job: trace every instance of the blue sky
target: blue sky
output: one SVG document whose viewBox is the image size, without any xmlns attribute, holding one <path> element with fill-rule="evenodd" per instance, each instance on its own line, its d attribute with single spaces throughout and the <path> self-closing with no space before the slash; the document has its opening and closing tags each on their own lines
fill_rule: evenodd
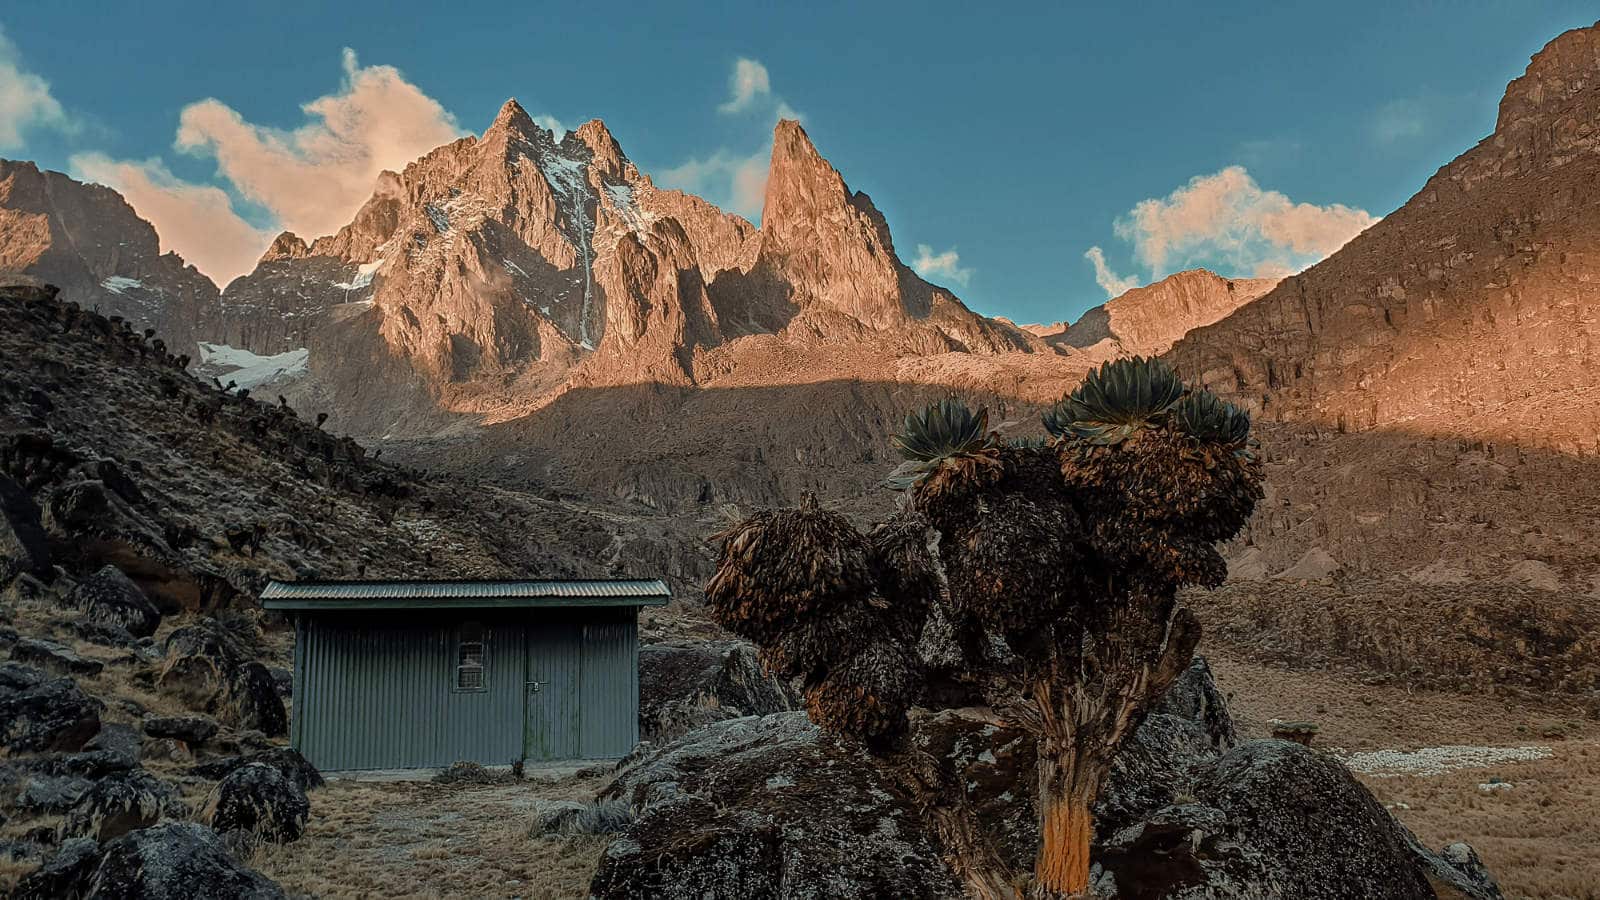
<svg viewBox="0 0 1600 900">
<path fill-rule="evenodd" d="M 377 165 L 451 134 L 482 131 L 507 96 L 570 127 L 600 116 L 644 172 L 755 216 L 771 126 L 779 114 L 798 114 L 823 153 L 888 216 L 900 255 L 983 312 L 1028 321 L 1070 320 L 1114 291 L 1195 264 L 1243 277 L 1306 266 L 1413 194 L 1436 169 L 1492 131 L 1499 95 L 1533 53 L 1562 30 L 1595 22 L 1594 3 L 1273 3 L 1226 10 L 1219 4 L 1049 5 L 998 12 L 971 3 L 758 5 L 754 4 L 377 4 L 347 0 L 338 4 L 50 4 L 0 11 L 0 155 L 117 183 L 178 251 L 215 273 L 239 267 L 277 227 L 343 221 Z"/>
</svg>

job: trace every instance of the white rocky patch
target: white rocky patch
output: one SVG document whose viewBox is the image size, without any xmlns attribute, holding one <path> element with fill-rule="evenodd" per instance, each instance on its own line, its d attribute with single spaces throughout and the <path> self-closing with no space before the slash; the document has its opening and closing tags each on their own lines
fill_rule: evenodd
<svg viewBox="0 0 1600 900">
<path fill-rule="evenodd" d="M 371 284 L 375 272 L 384 263 L 383 258 L 367 263 L 361 264 L 357 269 L 357 274 L 348 282 L 336 282 L 333 286 L 347 291 L 363 289 Z"/>
<path fill-rule="evenodd" d="M 514 262 L 508 259 L 502 261 L 504 267 L 508 273 L 518 275 L 524 277 L 528 277 L 526 272 L 522 269 Z"/>
<path fill-rule="evenodd" d="M 587 203 L 598 200 L 589 186 L 585 161 L 562 155 L 553 148 L 541 150 L 538 166 L 557 195 L 573 231 L 568 235 L 579 252 L 583 273 L 583 305 L 579 323 L 579 346 L 593 350 L 588 324 L 591 316 L 593 298 L 592 269 L 593 258 L 592 233 L 594 226 L 587 211 Z"/>
<path fill-rule="evenodd" d="M 200 356 L 199 367 L 225 383 L 232 381 L 240 388 L 252 389 L 268 382 L 288 380 L 305 374 L 308 368 L 309 349 L 303 348 L 269 356 L 262 356 L 241 348 L 235 348 L 228 345 L 199 342 Z"/>
<path fill-rule="evenodd" d="M 129 289 L 145 287 L 141 280 L 121 276 L 109 276 L 100 283 L 103 289 L 120 295 Z"/>
<path fill-rule="evenodd" d="M 451 224 L 449 216 L 444 210 L 432 204 L 424 204 L 424 210 L 439 234 L 444 234 L 448 232 Z"/>
<path fill-rule="evenodd" d="M 1453 770 L 1483 768 L 1512 763 L 1535 761 L 1551 757 L 1552 749 L 1548 746 L 1492 747 L 1464 745 L 1451 745 L 1410 751 L 1390 750 L 1365 751 L 1338 756 L 1350 771 L 1375 777 L 1425 776 L 1444 774 Z"/>
</svg>

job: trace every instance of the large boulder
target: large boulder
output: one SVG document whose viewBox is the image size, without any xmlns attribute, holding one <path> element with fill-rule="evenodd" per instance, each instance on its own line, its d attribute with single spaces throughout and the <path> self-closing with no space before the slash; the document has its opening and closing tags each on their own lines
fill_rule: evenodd
<svg viewBox="0 0 1600 900">
<path fill-rule="evenodd" d="M 285 893 L 271 880 L 239 864 L 216 833 L 202 824 L 173 822 L 132 832 L 107 845 L 84 893 L 89 897 L 122 900 L 175 900 L 179 898 L 224 897 L 234 900 L 281 900 Z"/>
<path fill-rule="evenodd" d="M 15 666 L 0 674 L 0 746 L 14 752 L 77 751 L 100 730 L 99 702 L 88 696 L 69 678 L 44 679 L 41 673 L 22 666 Z M 20 688 L 8 686 L 13 684 L 28 684 Z"/>
<path fill-rule="evenodd" d="M 21 638 L 12 646 L 11 657 L 13 661 L 31 666 L 60 675 L 97 675 L 104 669 L 104 663 L 84 657 L 65 645 L 43 639 Z"/>
<path fill-rule="evenodd" d="M 124 629 L 134 637 L 148 637 L 154 634 L 161 622 L 161 614 L 137 585 L 115 566 L 107 565 L 73 587 L 63 598 L 64 604 L 81 611 L 89 621 L 105 626 Z"/>
<path fill-rule="evenodd" d="M 223 778 L 213 790 L 201 814 L 203 819 L 218 833 L 242 831 L 251 838 L 283 843 L 296 840 L 302 835 L 309 816 L 309 804 L 305 793 L 298 785 L 275 768 L 265 763 L 251 763 L 234 770 Z"/>
<path fill-rule="evenodd" d="M 640 737 L 656 743 L 670 740 L 697 727 L 725 719 L 799 709 L 799 698 L 787 683 L 764 672 L 755 647 L 743 641 L 671 641 L 642 645 L 639 651 Z"/>
<path fill-rule="evenodd" d="M 198 746 L 212 739 L 220 731 L 217 722 L 209 717 L 198 715 L 184 715 L 180 716 L 147 716 L 141 723 L 144 733 L 153 738 L 168 738 L 180 740 L 191 746 Z"/>
<path fill-rule="evenodd" d="M 267 668 L 259 662 L 249 661 L 237 665 L 230 674 L 225 699 L 225 710 L 237 727 L 259 731 L 270 737 L 285 737 L 288 733 L 288 714 L 275 682 Z"/>
<path fill-rule="evenodd" d="M 1449 885 L 1455 896 L 1491 900 L 1500 896 L 1467 848 L 1435 854 L 1425 849 L 1335 761 L 1300 746 L 1264 741 L 1235 747 L 1234 727 L 1205 663 L 1198 660 L 1123 746 L 1096 807 L 1095 878 L 1101 895 L 1119 898 L 1434 896 L 1432 885 Z M 610 846 L 591 887 L 595 897 L 650 896 L 664 898 L 863 896 L 961 896 L 939 846 L 886 764 L 825 735 L 798 712 L 720 722 L 690 733 L 624 769 L 601 797 L 628 802 L 636 819 Z M 1021 872 L 1030 869 L 1039 837 L 1032 800 L 1036 761 L 1033 741 L 978 710 L 948 710 L 916 717 L 912 749 L 965 801 L 1002 860 Z"/>
<path fill-rule="evenodd" d="M 100 861 L 100 847 L 92 838 L 74 838 L 63 842 L 45 862 L 18 882 L 11 896 L 15 900 L 57 900 L 68 897 L 80 896 Z"/>
<path fill-rule="evenodd" d="M 15 577 L 23 573 L 43 577 L 50 571 L 51 559 L 47 538 L 41 523 L 41 512 L 26 490 L 12 479 L 0 473 L 0 586 L 7 584 Z"/>
<path fill-rule="evenodd" d="M 64 818 L 57 832 L 62 837 L 89 836 L 103 843 L 135 830 L 148 827 L 158 821 L 171 792 L 168 787 L 141 769 L 104 777 L 81 797 Z"/>
<path fill-rule="evenodd" d="M 193 768 L 191 773 L 204 778 L 220 781 L 235 770 L 250 764 L 265 764 L 274 768 L 299 787 L 303 793 L 323 786 L 325 782 L 318 770 L 298 751 L 291 748 L 275 748 L 248 755 L 224 758 L 206 762 Z"/>
<path fill-rule="evenodd" d="M 591 895 L 597 898 L 874 898 L 938 898 L 959 896 L 960 888 L 941 860 L 937 842 L 879 769 L 860 750 L 842 746 L 815 728 L 801 711 L 723 721 L 698 729 L 621 773 L 601 799 L 626 801 L 636 812 L 636 821 L 609 846 L 591 885 Z"/>
</svg>

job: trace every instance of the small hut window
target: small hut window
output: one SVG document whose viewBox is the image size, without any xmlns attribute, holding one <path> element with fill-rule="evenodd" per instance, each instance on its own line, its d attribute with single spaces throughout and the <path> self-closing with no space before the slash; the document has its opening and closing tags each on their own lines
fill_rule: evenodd
<svg viewBox="0 0 1600 900">
<path fill-rule="evenodd" d="M 485 666 L 485 647 L 484 632 L 480 622 L 467 622 L 460 627 L 456 644 L 455 667 L 455 689 L 461 691 L 486 691 Z"/>
</svg>

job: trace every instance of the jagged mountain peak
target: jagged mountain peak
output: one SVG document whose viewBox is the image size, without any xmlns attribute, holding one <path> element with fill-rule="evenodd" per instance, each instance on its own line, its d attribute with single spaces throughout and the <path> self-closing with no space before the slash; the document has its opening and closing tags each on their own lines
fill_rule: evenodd
<svg viewBox="0 0 1600 900">
<path fill-rule="evenodd" d="M 264 262 L 283 259 L 298 259 L 309 255 L 310 249 L 304 240 L 294 233 L 286 230 L 280 233 L 262 255 L 259 262 Z"/>
<path fill-rule="evenodd" d="M 616 140 L 602 120 L 595 118 L 584 123 L 573 132 L 575 139 L 587 147 L 591 155 L 590 166 L 603 175 L 613 179 L 621 179 L 625 177 L 629 161 Z"/>
<path fill-rule="evenodd" d="M 502 106 L 484 136 L 486 140 L 492 132 L 511 132 L 530 138 L 536 131 L 550 134 L 535 123 L 532 118 L 515 98 L 510 98 Z"/>
<path fill-rule="evenodd" d="M 1509 84 L 1500 103 L 1496 127 L 1496 133 L 1502 135 L 1521 123 L 1555 124 L 1566 117 L 1576 117 L 1578 122 L 1592 121 L 1592 114 L 1600 103 L 1592 89 L 1595 79 L 1600 76 L 1600 30 L 1593 26 L 1569 30 L 1553 39 L 1532 57 L 1524 73 Z"/>
</svg>

